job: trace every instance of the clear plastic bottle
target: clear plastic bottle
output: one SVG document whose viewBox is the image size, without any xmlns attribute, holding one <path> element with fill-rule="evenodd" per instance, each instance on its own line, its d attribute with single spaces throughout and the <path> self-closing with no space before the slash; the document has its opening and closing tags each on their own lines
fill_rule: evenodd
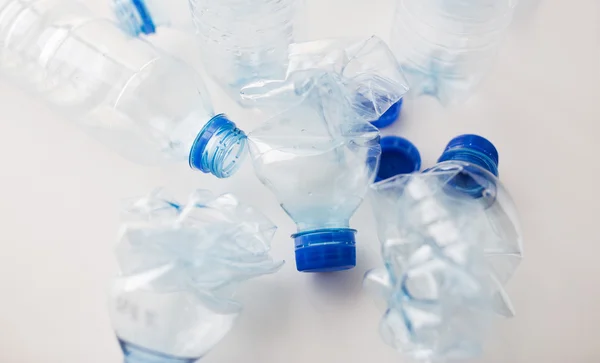
<svg viewBox="0 0 600 363">
<path fill-rule="evenodd" d="M 386 299 L 388 308 L 381 322 L 381 332 L 386 342 L 399 350 L 416 358 L 429 361 L 472 357 L 481 354 L 484 339 L 493 312 L 505 316 L 513 316 L 514 310 L 503 287 L 513 274 L 522 257 L 522 240 L 517 213 L 509 194 L 497 178 L 498 168 L 498 152 L 489 141 L 477 135 L 461 135 L 450 142 L 436 165 L 422 173 L 398 175 L 373 185 L 372 204 L 375 212 L 385 268 L 373 270 L 366 275 L 365 283 Z"/>
<path fill-rule="evenodd" d="M 289 45 L 299 38 L 300 28 L 303 23 L 304 0 L 258 0 L 250 2 L 241 0 L 112 0 L 115 13 L 122 27 L 132 35 L 155 33 L 157 27 L 166 26 L 180 30 L 190 34 L 195 33 L 204 56 L 203 60 L 208 72 L 235 100 L 239 100 L 239 92 L 241 87 L 251 82 L 266 79 L 281 78 L 285 73 Z"/>
<path fill-rule="evenodd" d="M 356 230 L 350 228 L 350 218 L 362 202 L 370 183 L 375 179 L 380 151 L 378 131 L 354 109 L 347 99 L 346 90 L 332 73 L 316 72 L 310 77 L 305 74 L 300 78 L 305 82 L 284 83 L 278 91 L 269 87 L 269 93 L 277 94 L 289 92 L 286 98 L 290 102 L 284 112 L 273 117 L 249 135 L 249 144 L 256 175 L 277 197 L 282 207 L 297 225 L 297 233 L 293 235 L 297 270 L 307 272 L 326 272 L 353 268 L 356 264 L 355 235 Z"/>
<path fill-rule="evenodd" d="M 400 101 L 407 88 L 405 79 L 393 55 L 386 44 L 376 36 L 363 40 L 334 39 L 297 43 L 290 46 L 289 62 L 285 77 L 253 82 L 241 90 L 242 100 L 249 105 L 274 110 L 274 115 L 250 134 L 249 143 L 255 171 L 260 180 L 275 193 L 283 208 L 296 223 L 298 232 L 293 236 L 296 247 L 296 264 L 299 271 L 315 272 L 343 270 L 354 267 L 356 262 L 355 230 L 349 228 L 349 220 L 361 203 L 366 192 L 376 173 L 381 149 L 378 130 L 369 122 L 376 120 Z"/>
<path fill-rule="evenodd" d="M 413 95 L 427 94 L 435 97 L 445 104 L 464 101 L 488 71 L 492 64 L 505 28 L 510 24 L 517 0 L 396 0 L 397 6 L 393 25 L 391 46 L 408 77 Z"/>
<path fill-rule="evenodd" d="M 288 46 L 296 41 L 301 23 L 302 5 L 303 0 L 258 0 L 250 2 L 243 0 L 189 0 L 191 10 L 202 52 L 207 55 L 202 59 L 208 71 L 237 101 L 241 87 L 251 82 L 263 79 L 281 79 L 285 74 L 288 56 Z"/>
<path fill-rule="evenodd" d="M 143 40 L 128 37 L 112 22 L 96 17 L 80 2 L 73 0 L 0 0 L 0 75 L 43 99 L 59 112 L 83 126 L 91 135 L 105 143 L 127 158 L 143 164 L 156 164 L 165 161 L 188 161 L 191 167 L 219 177 L 228 177 L 236 171 L 245 153 L 246 135 L 223 115 L 215 115 L 208 94 L 202 81 L 190 66 L 161 52 Z"/>
<path fill-rule="evenodd" d="M 245 280 L 265 274 L 276 272 L 284 261 L 275 261 L 269 256 L 270 242 L 276 229 L 266 217 L 253 208 L 240 203 L 231 195 L 227 194 L 216 197 L 209 192 L 200 190 L 192 194 L 186 204 L 181 204 L 159 189 L 146 197 L 131 200 L 127 205 L 116 251 L 120 272 L 112 287 L 109 298 L 109 309 L 113 326 L 124 354 L 126 363 L 193 363 L 202 357 L 228 333 L 240 312 L 242 306 L 232 298 L 236 287 Z"/>
<path fill-rule="evenodd" d="M 502 287 L 513 275 L 521 261 L 523 252 L 522 241 L 522 234 L 516 207 L 509 193 L 498 178 L 498 152 L 490 141 L 478 135 L 467 134 L 458 136 L 451 140 L 438 160 L 437 164 L 425 172 L 446 175 L 454 175 L 446 180 L 448 186 L 446 190 L 447 194 L 455 199 L 465 200 L 476 206 L 479 210 L 478 217 L 472 222 L 489 232 L 480 242 L 486 254 L 486 259 L 494 279 Z M 494 310 L 498 313 L 505 316 L 514 316 L 514 310 L 501 287 L 494 301 Z"/>
</svg>

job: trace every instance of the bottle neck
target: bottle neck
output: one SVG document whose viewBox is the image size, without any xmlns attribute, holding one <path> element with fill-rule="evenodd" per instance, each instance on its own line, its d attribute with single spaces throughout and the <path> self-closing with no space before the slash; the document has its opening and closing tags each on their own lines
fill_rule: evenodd
<svg viewBox="0 0 600 363">
<path fill-rule="evenodd" d="M 190 166 L 205 173 L 210 173 L 219 178 L 226 178 L 232 175 L 238 170 L 246 155 L 246 145 L 247 141 L 245 133 L 237 128 L 235 124 L 224 115 L 220 114 L 212 118 L 199 133 L 190 151 L 189 160 Z"/>
<path fill-rule="evenodd" d="M 479 152 L 475 150 L 464 148 L 466 149 L 455 149 L 446 151 L 442 154 L 438 160 L 438 163 L 450 161 L 459 161 L 467 163 L 476 165 L 488 171 L 494 175 L 494 176 L 498 177 L 498 167 L 496 163 L 489 157 L 483 153 Z"/>
</svg>

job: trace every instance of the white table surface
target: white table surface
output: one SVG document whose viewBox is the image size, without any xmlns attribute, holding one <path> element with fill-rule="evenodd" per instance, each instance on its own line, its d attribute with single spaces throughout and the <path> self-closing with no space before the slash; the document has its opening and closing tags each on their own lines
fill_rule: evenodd
<svg viewBox="0 0 600 363">
<path fill-rule="evenodd" d="M 409 362 L 381 341 L 377 331 L 380 312 L 360 287 L 363 274 L 380 263 L 379 248 L 369 204 L 363 205 L 351 222 L 358 231 L 358 266 L 352 271 L 322 275 L 300 274 L 295 269 L 291 235 L 295 228 L 268 190 L 254 178 L 249 163 L 232 179 L 221 180 L 189 170 L 183 165 L 162 169 L 143 168 L 128 162 L 86 136 L 81 130 L 5 83 L 0 83 L 0 242 L 0 363 L 97 363 L 120 362 L 122 357 L 107 316 L 105 290 L 117 269 L 113 253 L 121 199 L 143 194 L 162 184 L 181 196 L 197 188 L 236 193 L 240 199 L 258 207 L 280 227 L 273 242 L 273 255 L 288 262 L 279 273 L 251 281 L 239 292 L 246 309 L 231 332 L 203 361 L 208 363 Z M 425 166 L 432 165 L 450 137 L 466 132 L 487 135 L 499 148 L 501 177 L 519 206 L 525 237 L 525 260 L 508 287 L 517 310 L 517 318 L 497 323 L 495 334 L 479 362 L 493 363 L 595 363 L 600 362 L 600 243 L 599 226 L 600 134 L 600 3 L 596 0 L 523 0 L 494 69 L 475 96 L 462 106 L 446 109 L 427 97 L 406 103 L 401 121 L 383 133 L 407 136 L 420 148 Z M 377 34 L 387 39 L 392 18 L 393 0 L 309 0 L 311 35 L 322 37 Z M 246 130 L 256 125 L 242 110 L 236 108 L 210 83 L 217 109 L 225 109 Z"/>
</svg>

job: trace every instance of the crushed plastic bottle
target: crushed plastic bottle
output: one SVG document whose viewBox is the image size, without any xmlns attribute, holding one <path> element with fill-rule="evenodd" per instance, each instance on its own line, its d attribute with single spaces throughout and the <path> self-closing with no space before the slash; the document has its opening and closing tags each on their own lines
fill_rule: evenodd
<svg viewBox="0 0 600 363">
<path fill-rule="evenodd" d="M 344 90 L 343 95 L 359 117 L 373 123 L 378 127 L 385 127 L 395 120 L 399 114 L 403 96 L 408 90 L 408 83 L 396 59 L 387 45 L 378 37 L 372 36 L 366 39 L 328 39 L 290 44 L 288 66 L 285 77 L 281 78 L 266 79 L 248 84 L 241 89 L 241 103 L 248 107 L 257 107 L 261 109 L 273 109 L 278 112 L 297 101 L 299 95 L 312 86 L 316 74 L 326 72 L 332 75 Z"/>
<path fill-rule="evenodd" d="M 257 176 L 277 197 L 283 208 L 297 225 L 297 233 L 293 235 L 297 270 L 308 272 L 325 272 L 352 268 L 356 265 L 355 230 L 350 228 L 349 220 L 361 203 L 370 183 L 375 179 L 380 151 L 378 130 L 368 122 L 376 119 L 392 105 L 398 102 L 406 90 L 404 78 L 387 46 L 377 38 L 373 37 L 365 41 L 353 42 L 332 40 L 295 44 L 291 47 L 287 77 L 282 80 L 271 80 L 254 83 L 243 89 L 242 98 L 256 107 L 280 109 L 278 113 L 249 135 L 250 151 Z"/>
<path fill-rule="evenodd" d="M 296 104 L 268 121 L 249 135 L 249 144 L 256 175 L 277 197 L 286 213 L 296 222 L 298 232 L 293 235 L 296 247 L 296 266 L 299 271 L 312 272 L 334 271 L 352 268 L 356 265 L 355 242 L 355 230 L 349 227 L 349 219 L 361 203 L 369 185 L 374 179 L 380 152 L 378 129 L 354 113 L 350 104 L 346 103 L 344 91 L 330 73 L 320 73 L 311 80 L 311 86 L 300 95 Z"/>
<path fill-rule="evenodd" d="M 176 59 L 164 54 L 143 40 L 128 37 L 112 22 L 96 17 L 81 2 L 73 0 L 7 0 L 0 3 L 0 75 L 42 99 L 59 112 L 83 126 L 86 131 L 130 160 L 144 164 L 156 164 L 173 161 L 188 161 L 191 167 L 219 177 L 227 177 L 236 172 L 245 153 L 246 136 L 224 115 L 215 115 L 204 83 L 191 67 Z"/>
<path fill-rule="evenodd" d="M 497 178 L 498 153 L 490 142 L 476 135 L 462 135 L 452 140 L 442 155 L 437 165 L 421 174 L 406 174 L 387 179 L 373 185 L 372 204 L 375 212 L 385 268 L 369 271 L 364 283 L 387 301 L 387 310 L 381 322 L 381 332 L 385 341 L 396 349 L 417 359 L 430 361 L 473 357 L 481 354 L 484 338 L 494 313 L 512 317 L 514 310 L 504 289 L 505 284 L 513 274 L 522 257 L 522 239 L 515 207 L 508 193 Z"/>
<path fill-rule="evenodd" d="M 492 65 L 505 29 L 511 22 L 517 0 L 453 0 L 449 1 L 429 0 L 396 0 L 396 13 L 393 25 L 391 46 L 409 79 L 412 95 L 430 95 L 437 98 L 444 104 L 461 102 L 467 99 Z"/>
<path fill-rule="evenodd" d="M 242 306 L 232 299 L 236 287 L 245 280 L 258 276 L 275 272 L 282 266 L 283 261 L 274 261 L 269 255 L 270 243 L 276 228 L 268 219 L 255 209 L 240 203 L 231 195 L 227 194 L 216 197 L 207 191 L 199 190 L 192 194 L 186 204 L 181 204 L 158 190 L 146 197 L 132 200 L 127 205 L 116 252 L 120 271 L 112 287 L 109 299 L 109 307 L 112 323 L 124 354 L 126 363 L 192 363 L 201 358 L 227 334 L 240 312 Z"/>
<path fill-rule="evenodd" d="M 264 79 L 279 78 L 285 75 L 288 46 L 302 37 L 305 5 L 303 0 L 261 0 L 250 2 L 239 0 L 112 0 L 114 12 L 122 28 L 132 35 L 149 34 L 154 33 L 158 27 L 165 26 L 195 35 L 204 56 L 202 60 L 209 74 L 238 102 L 240 88 L 248 83 Z"/>
</svg>

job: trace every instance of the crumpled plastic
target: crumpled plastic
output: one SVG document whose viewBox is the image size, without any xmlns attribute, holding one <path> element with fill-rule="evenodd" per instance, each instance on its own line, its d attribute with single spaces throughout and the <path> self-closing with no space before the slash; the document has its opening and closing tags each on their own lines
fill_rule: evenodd
<svg viewBox="0 0 600 363">
<path fill-rule="evenodd" d="M 466 164 L 434 168 L 423 174 L 400 175 L 373 185 L 372 204 L 375 211 L 385 267 L 368 272 L 365 278 L 365 286 L 386 301 L 387 309 L 381 321 L 380 330 L 385 342 L 400 351 L 420 360 L 437 361 L 475 357 L 481 353 L 490 322 L 495 313 L 511 317 L 514 311 L 503 286 L 513 273 L 522 255 L 521 238 L 515 216 L 499 218 L 497 209 L 509 205 L 508 194 L 491 174 L 483 176 L 481 171 Z M 494 219 L 503 221 L 503 225 L 493 224 Z M 504 233 L 512 228 L 514 233 Z"/>
<path fill-rule="evenodd" d="M 240 308 L 239 304 L 229 299 L 233 287 L 242 281 L 261 275 L 275 272 L 283 265 L 283 261 L 274 261 L 269 254 L 271 240 L 277 228 L 268 218 L 252 207 L 242 204 L 231 194 L 216 196 L 205 190 L 198 190 L 191 194 L 186 203 L 180 203 L 167 195 L 162 188 L 145 197 L 128 202 L 125 208 L 123 224 L 116 253 L 122 277 L 140 274 L 169 265 L 170 271 L 152 282 L 152 288 L 156 293 L 178 290 L 190 290 L 207 300 L 206 302 L 224 308 L 236 310 Z"/>
<path fill-rule="evenodd" d="M 356 115 L 366 121 L 375 121 L 394 104 L 399 101 L 408 90 L 408 84 L 400 66 L 388 46 L 380 38 L 373 36 L 365 40 L 347 39 L 332 39 L 290 44 L 289 49 L 288 68 L 284 80 L 263 80 L 245 85 L 240 92 L 243 105 L 258 107 L 262 109 L 283 110 L 298 101 L 298 97 L 306 94 L 321 77 L 326 73 L 344 90 L 343 95 L 344 100 L 338 98 L 339 107 L 351 107 Z"/>
<path fill-rule="evenodd" d="M 349 219 L 361 203 L 370 183 L 374 180 L 381 153 L 378 130 L 353 109 L 345 100 L 346 91 L 335 74 L 321 71 L 305 71 L 311 73 L 311 78 L 300 78 L 309 81 L 299 94 L 295 96 L 296 100 L 281 112 L 272 117 L 248 135 L 249 149 L 256 175 L 276 196 L 284 209 L 296 223 L 299 231 L 348 227 Z"/>
<path fill-rule="evenodd" d="M 230 194 L 215 196 L 206 190 L 198 190 L 191 194 L 185 203 L 180 203 L 159 189 L 144 197 L 132 199 L 126 203 L 116 253 L 120 272 L 112 286 L 109 302 L 112 323 L 125 355 L 134 360 L 149 354 L 161 356 L 200 358 L 222 339 L 231 328 L 241 309 L 241 304 L 232 298 L 240 282 L 262 275 L 276 272 L 284 263 L 270 257 L 270 243 L 276 228 L 265 216 L 253 208 L 243 204 Z"/>
</svg>

